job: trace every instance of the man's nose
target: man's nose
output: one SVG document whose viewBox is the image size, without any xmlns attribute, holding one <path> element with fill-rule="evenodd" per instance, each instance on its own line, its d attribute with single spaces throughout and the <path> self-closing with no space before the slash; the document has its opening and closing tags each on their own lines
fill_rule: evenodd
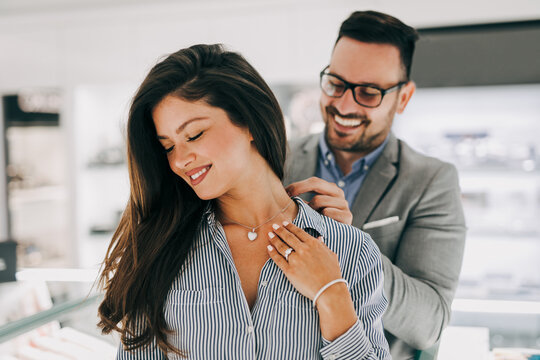
<svg viewBox="0 0 540 360">
<path fill-rule="evenodd" d="M 339 112 L 339 113 L 343 115 L 353 113 L 357 113 L 362 107 L 355 101 L 352 89 L 347 89 L 343 95 L 339 98 L 335 99 L 333 104 Z"/>
</svg>

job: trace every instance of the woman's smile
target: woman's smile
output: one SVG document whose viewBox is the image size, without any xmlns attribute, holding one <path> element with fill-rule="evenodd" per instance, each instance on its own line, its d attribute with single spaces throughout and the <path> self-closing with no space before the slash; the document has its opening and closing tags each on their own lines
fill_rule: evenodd
<svg viewBox="0 0 540 360">
<path fill-rule="evenodd" d="M 195 168 L 185 173 L 190 179 L 191 181 L 191 185 L 194 186 L 198 184 L 203 181 L 203 180 L 206 176 L 212 165 L 205 165 L 207 166 L 203 166 Z"/>
</svg>

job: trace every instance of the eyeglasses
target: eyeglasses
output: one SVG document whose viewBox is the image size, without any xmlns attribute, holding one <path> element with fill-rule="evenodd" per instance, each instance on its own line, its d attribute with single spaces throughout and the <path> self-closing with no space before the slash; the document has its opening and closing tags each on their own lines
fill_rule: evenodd
<svg viewBox="0 0 540 360">
<path fill-rule="evenodd" d="M 326 72 L 329 67 L 328 65 L 320 74 L 320 86 L 323 92 L 329 97 L 338 98 L 342 96 L 349 88 L 352 91 L 354 100 L 360 105 L 369 108 L 374 108 L 379 106 L 383 99 L 384 95 L 397 90 L 409 82 L 407 81 L 403 81 L 387 89 L 382 89 L 375 86 L 362 84 L 355 84 L 348 82 L 337 75 Z"/>
</svg>

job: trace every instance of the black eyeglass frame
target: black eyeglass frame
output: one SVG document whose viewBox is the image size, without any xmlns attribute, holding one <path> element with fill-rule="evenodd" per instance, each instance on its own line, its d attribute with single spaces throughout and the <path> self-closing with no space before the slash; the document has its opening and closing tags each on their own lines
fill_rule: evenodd
<svg viewBox="0 0 540 360">
<path fill-rule="evenodd" d="M 328 96 L 334 98 L 340 98 L 345 94 L 348 89 L 351 89 L 353 97 L 356 103 L 364 107 L 369 108 L 375 108 L 379 106 L 382 102 L 385 95 L 399 89 L 405 85 L 410 81 L 408 80 L 399 82 L 399 83 L 391 87 L 384 89 L 372 85 L 351 83 L 345 80 L 339 76 L 332 73 L 326 72 L 330 65 L 327 65 L 320 73 L 320 79 L 319 84 L 322 91 Z M 358 101 L 356 97 L 355 88 L 360 86 L 370 88 L 377 90 L 381 93 L 380 102 L 376 105 L 371 106 L 363 104 Z M 332 77 L 336 78 L 344 83 L 345 87 L 341 95 L 337 96 L 328 95 L 322 86 L 322 79 L 324 75 L 332 76 Z"/>
</svg>

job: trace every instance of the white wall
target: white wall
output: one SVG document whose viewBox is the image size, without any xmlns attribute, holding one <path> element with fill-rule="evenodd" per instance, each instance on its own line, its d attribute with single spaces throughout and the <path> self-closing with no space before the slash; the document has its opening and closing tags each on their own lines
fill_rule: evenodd
<svg viewBox="0 0 540 360">
<path fill-rule="evenodd" d="M 60 11 L 12 12 L 0 13 L 0 92 L 11 91 L 24 87 L 42 86 L 63 87 L 83 83 L 102 83 L 131 82 L 139 80 L 159 56 L 197 42 L 223 42 L 243 53 L 269 82 L 290 80 L 313 81 L 328 59 L 340 22 L 352 11 L 358 9 L 373 9 L 388 12 L 417 27 L 516 20 L 540 18 L 540 2 L 536 0 L 495 1 L 459 0 L 442 2 L 429 0 L 401 1 L 306 0 L 248 1 L 239 0 L 225 2 L 201 1 L 163 2 L 150 5 L 138 0 L 131 5 L 105 5 Z"/>
</svg>

